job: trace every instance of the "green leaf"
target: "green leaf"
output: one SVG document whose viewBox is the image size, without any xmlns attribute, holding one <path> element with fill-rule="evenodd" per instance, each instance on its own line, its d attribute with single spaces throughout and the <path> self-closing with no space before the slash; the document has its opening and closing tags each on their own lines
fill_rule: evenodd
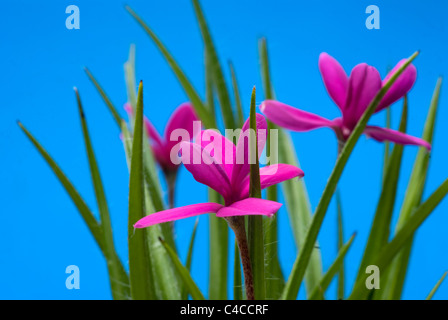
<svg viewBox="0 0 448 320">
<path fill-rule="evenodd" d="M 144 130 L 143 156 L 145 188 L 147 188 L 150 199 L 155 211 L 162 211 L 165 207 L 162 197 L 161 188 L 156 170 L 155 159 L 149 141 L 147 130 Z M 128 94 L 128 98 L 135 113 L 136 104 L 135 97 L 135 48 L 132 44 L 129 53 L 129 58 L 124 67 L 125 71 L 126 85 Z M 163 223 L 161 226 L 164 238 L 166 239 L 172 248 L 176 249 L 172 228 L 170 223 Z M 134 120 L 134 115 L 130 114 L 131 124 L 131 128 Z"/>
<path fill-rule="evenodd" d="M 156 35 L 142 19 L 128 6 L 126 6 L 126 9 L 142 27 L 145 31 L 148 34 L 164 57 L 176 76 L 178 80 L 184 89 L 189 99 L 193 105 L 198 116 L 202 120 L 203 124 L 206 128 L 216 128 L 216 124 L 214 119 L 203 103 L 199 95 L 180 67 L 166 48 Z"/>
<path fill-rule="evenodd" d="M 93 184 L 101 219 L 101 224 L 104 238 L 105 254 L 109 273 L 110 283 L 113 298 L 116 300 L 121 299 L 127 299 L 130 297 L 129 284 L 129 278 L 115 250 L 113 238 L 112 228 L 108 206 L 96 159 L 90 138 L 84 113 L 80 97 L 77 89 L 75 88 L 76 95 L 86 149 Z"/>
<path fill-rule="evenodd" d="M 209 113 L 214 120 L 216 116 L 214 100 L 214 93 L 213 74 L 213 70 L 211 64 L 211 62 L 207 50 L 204 50 L 205 70 L 205 83 L 206 99 L 206 103 Z"/>
<path fill-rule="evenodd" d="M 263 86 L 265 95 L 265 99 L 270 100 L 275 99 L 271 79 L 269 65 L 269 59 L 267 47 L 267 43 L 266 38 L 261 38 L 259 41 L 259 51 L 262 77 L 263 81 Z"/>
<path fill-rule="evenodd" d="M 264 244 L 263 221 L 263 217 L 258 215 L 254 215 L 252 216 L 248 216 L 248 245 L 253 275 L 254 289 L 254 295 L 256 300 L 264 300 L 266 296 L 265 279 L 264 265 L 265 261 L 264 256 Z M 252 92 L 250 108 L 250 130 L 254 133 L 255 137 L 251 134 L 250 136 L 249 143 L 250 149 L 248 161 L 254 161 L 256 162 L 250 165 L 250 180 L 249 195 L 253 198 L 261 198 L 260 174 L 259 171 L 257 140 L 257 127 L 255 107 L 255 86 Z M 255 151 L 255 156 L 253 156 L 253 151 Z"/>
<path fill-rule="evenodd" d="M 367 266 L 372 264 L 378 254 L 388 241 L 390 233 L 390 226 L 394 207 L 401 164 L 404 146 L 396 143 L 387 163 L 387 168 L 380 197 L 365 250 L 359 269 L 357 278 L 359 279 L 365 272 Z M 407 99 L 405 95 L 403 106 L 403 109 L 399 131 L 405 133 L 407 124 Z M 382 294 L 383 289 L 374 291 L 376 297 Z"/>
<path fill-rule="evenodd" d="M 344 237 L 344 233 L 342 213 L 342 204 L 341 199 L 339 191 L 336 195 L 337 209 L 337 246 L 338 252 L 341 252 L 343 245 Z M 345 279 L 344 262 L 342 261 L 339 268 L 338 277 L 337 296 L 338 300 L 343 300 L 345 295 L 344 291 L 345 289 Z"/>
<path fill-rule="evenodd" d="M 214 82 L 216 89 L 218 98 L 220 105 L 225 126 L 228 129 L 235 129 L 236 127 L 229 94 L 223 73 L 213 42 L 212 38 L 205 19 L 204 15 L 200 6 L 198 0 L 193 0 L 194 11 L 195 11 L 201 32 L 205 47 L 210 63 L 211 69 L 213 70 Z"/>
<path fill-rule="evenodd" d="M 426 299 L 427 300 L 432 300 L 432 299 L 434 295 L 437 291 L 440 286 L 445 278 L 448 272 L 445 272 L 439 280 L 431 291 L 428 295 Z"/>
<path fill-rule="evenodd" d="M 308 230 L 305 242 L 293 266 L 293 269 L 285 287 L 282 297 L 284 299 L 294 299 L 296 298 L 312 253 L 314 247 L 324 218 L 330 202 L 349 157 L 354 148 L 357 141 L 363 132 L 366 125 L 371 116 L 374 112 L 382 99 L 391 86 L 408 65 L 416 58 L 419 52 L 416 52 L 391 76 L 369 105 L 350 136 L 339 155 L 338 159 L 324 190 L 312 220 L 310 228 Z"/>
<path fill-rule="evenodd" d="M 286 206 L 297 247 L 300 249 L 304 242 L 306 233 L 311 221 L 311 207 L 305 185 L 303 180 L 298 181 L 290 180 L 282 183 L 282 190 L 285 197 Z M 268 129 L 278 129 L 278 162 L 289 164 L 299 167 L 294 146 L 288 133 L 268 121 Z M 309 265 L 305 274 L 305 278 L 307 293 L 309 294 L 319 282 L 322 272 L 322 267 L 321 258 L 317 242 L 315 248 L 312 253 Z M 268 52 L 266 39 L 262 38 L 259 42 L 259 51 L 262 76 L 266 99 L 275 99 L 274 91 L 272 87 L 270 74 Z M 271 153 L 271 147 L 268 139 L 267 153 L 271 158 L 276 152 Z M 267 193 L 269 197 L 273 198 L 275 190 L 269 191 L 270 187 Z M 277 276 L 283 278 L 282 274 Z"/>
<path fill-rule="evenodd" d="M 285 198 L 286 206 L 294 238 L 297 246 L 300 251 L 304 244 L 306 235 L 311 222 L 311 207 L 304 180 L 302 179 L 298 181 L 289 180 L 282 183 L 281 187 Z M 305 276 L 306 290 L 308 296 L 311 292 L 321 279 L 322 273 L 322 259 L 317 241 L 313 248 L 308 268 L 306 270 Z M 288 132 L 279 129 L 278 133 L 279 137 L 279 162 L 300 167 L 296 155 L 294 145 Z"/>
<path fill-rule="evenodd" d="M 128 100 L 131 105 L 133 111 L 135 114 L 136 110 L 137 99 L 136 92 L 135 67 L 135 45 L 130 45 L 128 61 L 124 65 L 125 76 L 125 80 L 127 91 Z M 131 123 L 133 120 L 131 118 Z"/>
<path fill-rule="evenodd" d="M 185 266 L 190 273 L 191 267 L 193 254 L 194 242 L 196 235 L 197 228 L 199 220 L 197 219 L 194 226 L 190 240 Z M 187 300 L 188 298 L 188 292 L 186 288 L 184 288 L 182 295 L 182 300 Z"/>
<path fill-rule="evenodd" d="M 103 253 L 104 255 L 106 248 L 105 250 L 104 238 L 101 226 L 96 219 L 93 214 L 87 206 L 85 202 L 76 189 L 53 159 L 37 140 L 34 137 L 19 121 L 18 124 L 23 131 L 50 167 L 68 194 L 82 217 L 93 236 L 98 245 Z"/>
<path fill-rule="evenodd" d="M 159 239 L 172 261 L 176 269 L 184 283 L 189 293 L 194 300 L 205 300 L 205 298 L 192 278 L 187 268 L 184 266 L 182 264 L 174 250 L 164 241 L 161 238 Z"/>
<path fill-rule="evenodd" d="M 413 170 L 408 185 L 396 228 L 396 232 L 398 232 L 411 215 L 413 211 L 417 208 L 421 201 L 426 182 L 426 178 L 429 165 L 430 154 L 424 147 L 420 147 L 414 163 Z M 391 266 L 387 283 L 387 296 L 384 296 L 385 299 L 399 300 L 401 296 L 408 267 L 410 254 L 412 249 L 413 239 L 411 238 L 398 255 Z M 443 80 L 439 78 L 436 85 L 431 102 L 424 128 L 422 138 L 432 144 L 441 85 Z"/>
<path fill-rule="evenodd" d="M 279 298 L 284 287 L 285 283 L 278 256 L 278 215 L 271 218 L 264 218 L 265 242 L 265 251 L 266 261 L 265 266 L 266 284 L 267 299 L 277 299 Z M 270 78 L 268 52 L 267 51 L 266 41 L 264 38 L 259 41 L 259 52 L 261 63 L 261 71 L 263 83 L 264 93 L 266 99 L 273 99 L 273 92 Z M 266 146 L 266 155 L 269 156 L 269 165 L 278 164 L 277 150 L 271 152 L 271 134 L 273 129 L 277 129 L 277 127 L 268 120 L 268 138 Z M 277 184 L 267 188 L 266 195 L 268 200 L 277 201 L 278 195 L 278 189 Z"/>
<path fill-rule="evenodd" d="M 121 123 L 122 119 L 117 110 L 105 92 L 101 86 L 92 74 L 87 68 L 84 68 L 85 71 L 87 75 L 101 96 L 103 100 L 106 104 L 114 119 L 119 127 L 121 127 Z"/>
<path fill-rule="evenodd" d="M 448 179 L 446 179 L 433 193 L 424 203 L 420 205 L 404 224 L 400 230 L 396 234 L 394 238 L 386 245 L 382 248 L 381 252 L 376 259 L 373 264 L 377 266 L 382 272 L 386 271 L 388 266 L 390 265 L 394 258 L 414 234 L 419 227 L 434 210 L 443 199 L 448 192 Z M 356 282 L 353 290 L 349 298 L 352 300 L 359 300 L 366 299 L 369 295 L 371 291 L 366 288 L 365 284 L 368 274 L 363 274 L 361 278 Z"/>
<path fill-rule="evenodd" d="M 242 283 L 241 267 L 241 263 L 240 254 L 237 242 L 235 240 L 234 264 L 234 284 L 233 288 L 234 292 L 234 300 L 243 300 Z"/>
<path fill-rule="evenodd" d="M 228 254 L 228 226 L 225 220 L 210 213 L 209 218 L 209 223 L 210 227 L 209 231 L 210 241 L 210 253 L 209 292 L 209 300 L 227 300 L 227 276 Z M 222 203 L 220 195 L 215 191 L 209 188 L 209 202 Z"/>
<path fill-rule="evenodd" d="M 336 275 L 341 270 L 345 256 L 351 246 L 356 234 L 353 234 L 347 243 L 341 247 L 335 260 L 323 277 L 320 282 L 315 288 L 309 297 L 310 300 L 324 300 L 324 294 L 333 279 Z"/>
<path fill-rule="evenodd" d="M 233 89 L 235 102 L 237 113 L 237 126 L 241 129 L 244 124 L 245 120 L 242 105 L 240 94 L 239 92 L 237 79 L 235 71 L 232 63 L 230 61 L 229 63 L 229 68 L 231 72 L 232 81 L 232 85 Z"/>
<path fill-rule="evenodd" d="M 137 106 L 135 116 L 134 135 L 132 145 L 129 191 L 129 209 L 128 232 L 128 239 L 131 295 L 134 300 L 150 299 L 154 299 L 154 287 L 151 278 L 151 262 L 149 256 L 149 249 L 146 242 L 147 234 L 147 229 L 134 229 L 133 224 L 145 216 L 145 201 L 143 159 L 143 139 L 144 135 L 143 106 L 143 89 L 142 82 L 140 82 Z"/>
<path fill-rule="evenodd" d="M 145 231 L 143 240 L 147 251 L 146 255 L 147 269 L 150 274 L 150 289 L 154 298 L 161 299 L 180 299 L 182 290 L 179 285 L 179 279 L 170 258 L 166 255 L 165 250 L 160 243 L 159 238 L 165 235 L 163 228 L 165 224 L 151 226 L 144 229 L 137 229 L 132 237 L 133 238 L 141 231 Z M 156 211 L 147 182 L 143 187 L 144 208 L 145 215 Z M 131 155 L 131 176 L 132 174 L 132 159 L 134 156 L 134 143 L 131 150 L 125 141 L 128 141 L 126 137 L 130 134 L 124 124 L 123 127 L 123 133 L 126 153 Z M 137 103 L 136 121 L 138 116 L 139 108 L 143 108 L 143 98 L 142 87 L 140 85 Z M 136 136 L 143 125 L 139 121 L 139 126 L 135 126 L 134 133 L 134 138 Z M 144 143 L 141 150 L 136 150 L 140 153 L 144 152 Z M 133 216 L 133 224 L 138 220 Z M 146 171 L 142 170 L 144 175 Z M 142 136 L 145 137 L 141 131 Z"/>
</svg>

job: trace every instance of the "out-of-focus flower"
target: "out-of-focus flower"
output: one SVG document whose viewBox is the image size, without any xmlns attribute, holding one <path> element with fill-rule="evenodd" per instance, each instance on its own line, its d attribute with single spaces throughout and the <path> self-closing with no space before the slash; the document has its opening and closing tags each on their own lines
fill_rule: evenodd
<svg viewBox="0 0 448 320">
<path fill-rule="evenodd" d="M 377 69 L 364 63 L 359 64 L 353 68 L 349 78 L 340 64 L 332 57 L 326 53 L 322 53 L 319 58 L 319 68 L 327 91 L 342 113 L 342 117 L 331 120 L 326 119 L 315 114 L 300 110 L 277 101 L 267 100 L 261 104 L 260 109 L 270 121 L 282 127 L 295 131 L 303 132 L 323 127 L 329 127 L 333 129 L 341 142 L 346 141 L 372 100 L 386 82 L 406 60 L 402 60 L 390 71 L 383 81 Z M 411 63 L 403 72 L 394 83 L 383 98 L 375 111 L 378 112 L 386 108 L 404 96 L 412 87 L 416 79 L 416 68 Z M 387 140 L 393 142 L 404 145 L 416 145 L 423 146 L 430 151 L 431 145 L 422 139 L 405 134 L 395 130 L 367 125 L 364 131 L 365 134 L 380 142 Z"/>
<path fill-rule="evenodd" d="M 183 103 L 173 112 L 166 125 L 163 136 L 160 135 L 150 121 L 145 116 L 145 124 L 151 144 L 154 155 L 157 162 L 165 173 L 175 171 L 177 171 L 179 164 L 174 164 L 170 158 L 170 154 L 172 147 L 178 143 L 178 141 L 171 141 L 170 138 L 172 132 L 177 129 L 183 129 L 187 131 L 192 139 L 193 137 L 193 125 L 194 121 L 199 121 L 198 117 L 197 117 L 191 104 L 189 103 Z M 131 105 L 127 103 L 124 108 L 128 113 L 132 113 Z"/>
</svg>

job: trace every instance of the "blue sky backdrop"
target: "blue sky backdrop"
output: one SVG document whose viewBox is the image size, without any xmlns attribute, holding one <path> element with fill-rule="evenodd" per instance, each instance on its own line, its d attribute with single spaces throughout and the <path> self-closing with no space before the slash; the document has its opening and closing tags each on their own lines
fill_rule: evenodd
<svg viewBox="0 0 448 320">
<path fill-rule="evenodd" d="M 185 0 L 147 1 L 96 1 L 78 0 L 30 1 L 3 1 L 0 16 L 1 70 L 0 162 L 0 193 L 2 201 L 0 225 L 0 298 L 110 299 L 106 265 L 98 248 L 71 201 L 44 161 L 19 129 L 16 119 L 25 124 L 58 162 L 94 212 L 98 214 L 90 178 L 73 88 L 79 87 L 109 202 L 117 248 L 123 261 L 127 261 L 127 218 L 128 172 L 118 129 L 103 102 L 83 71 L 84 66 L 88 66 L 125 117 L 121 107 L 126 101 L 123 68 L 131 43 L 137 46 L 137 80 L 144 80 L 145 112 L 161 133 L 173 109 L 186 100 L 184 92 L 166 63 L 151 41 L 125 10 L 123 5 L 128 4 L 146 20 L 164 42 L 200 92 L 204 94 L 203 46 L 191 3 Z M 378 68 L 384 77 L 388 68 L 419 49 L 421 53 L 415 63 L 418 70 L 417 82 L 409 95 L 409 134 L 420 136 L 437 77 L 448 75 L 446 16 L 448 1 L 347 1 L 343 4 L 333 1 L 201 0 L 223 67 L 230 58 L 235 66 L 247 117 L 251 90 L 254 85 L 258 88 L 257 103 L 263 102 L 257 44 L 259 37 L 267 36 L 272 68 L 272 76 L 277 98 L 283 102 L 331 118 L 338 116 L 339 111 L 327 94 L 317 67 L 318 55 L 324 51 L 335 57 L 349 73 L 352 67 L 361 62 L 366 62 Z M 370 139 L 361 138 L 350 159 L 339 186 L 342 195 L 346 240 L 356 230 L 357 236 L 346 260 L 347 291 L 351 289 L 368 235 L 378 199 L 382 175 L 383 145 Z M 423 299 L 448 267 L 446 228 L 448 201 L 444 201 L 418 231 L 403 298 Z M 313 209 L 317 204 L 336 159 L 336 139 L 330 129 L 322 129 L 306 133 L 291 133 L 304 171 Z M 448 175 L 446 142 L 448 109 L 443 84 L 433 150 L 425 196 L 429 195 Z M 201 215 L 192 268 L 193 276 L 205 293 L 208 285 L 208 217 Z M 325 219 L 319 238 L 324 268 L 328 268 L 336 256 L 336 208 L 333 202 Z M 180 206 L 206 201 L 206 189 L 194 181 L 183 167 L 178 180 L 176 205 Z M 279 250 L 284 273 L 289 275 L 296 253 L 285 208 L 278 213 L 280 228 Z M 417 148 L 405 147 L 397 205 L 401 205 Z M 178 247 L 184 260 L 195 218 L 176 223 Z M 81 275 L 81 290 L 67 290 L 65 268 L 73 264 L 79 266 Z M 380 30 L 367 30 L 365 7 L 375 3 L 380 9 Z M 80 8 L 80 30 L 67 30 L 65 8 L 73 3 Z M 401 110 L 401 101 L 392 106 L 393 127 L 397 128 Z M 435 298 L 448 298 L 448 284 L 443 284 Z M 385 112 L 374 116 L 370 122 L 382 125 L 385 120 Z M 335 285 L 329 289 L 329 297 L 335 297 Z"/>
</svg>

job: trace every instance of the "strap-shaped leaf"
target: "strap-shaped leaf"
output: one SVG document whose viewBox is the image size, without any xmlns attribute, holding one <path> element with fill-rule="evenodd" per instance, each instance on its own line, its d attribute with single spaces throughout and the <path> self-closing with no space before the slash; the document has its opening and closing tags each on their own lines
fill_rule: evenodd
<svg viewBox="0 0 448 320">
<path fill-rule="evenodd" d="M 159 242 L 159 238 L 165 236 L 163 229 L 164 224 L 149 227 L 145 229 L 145 242 L 148 252 L 146 259 L 149 267 L 150 277 L 150 284 L 149 289 L 154 299 L 180 299 L 182 290 L 179 284 L 179 279 L 170 258 L 166 254 L 164 249 Z M 144 209 L 145 215 L 150 214 L 156 211 L 153 204 L 149 189 L 147 184 L 144 184 Z M 131 135 L 125 123 L 124 123 L 122 127 L 124 145 L 127 156 L 132 155 L 133 146 L 130 145 L 131 139 L 129 138 Z M 143 97 L 139 95 L 137 107 Z M 141 231 L 139 228 L 135 233 Z"/>
<path fill-rule="evenodd" d="M 129 283 L 129 278 L 115 250 L 115 249 L 109 211 L 103 185 L 100 175 L 98 165 L 96 160 L 87 125 L 85 115 L 78 90 L 75 88 L 76 95 L 86 150 L 95 194 L 100 214 L 102 230 L 104 238 L 105 254 L 108 269 L 112 295 L 114 299 L 126 299 L 130 298 Z"/>
<path fill-rule="evenodd" d="M 266 296 L 265 279 L 264 265 L 265 261 L 264 256 L 264 242 L 263 221 L 262 216 L 255 215 L 253 216 L 248 216 L 248 244 L 253 276 L 255 300 L 264 300 Z M 250 182 L 249 195 L 253 198 L 261 198 L 260 174 L 259 170 L 257 140 L 257 128 L 255 106 L 256 96 L 255 87 L 254 87 L 251 95 L 250 114 L 250 129 L 255 135 L 255 139 L 249 139 L 250 151 L 255 150 L 255 157 L 250 156 L 249 159 L 255 159 L 255 163 L 250 164 Z"/>
<path fill-rule="evenodd" d="M 209 217 L 209 288 L 208 292 L 210 300 L 223 300 L 227 299 L 227 286 L 228 272 L 227 268 L 228 262 L 228 236 L 229 232 L 227 223 L 224 219 L 216 217 L 212 213 Z M 206 86 L 205 86 L 208 110 L 215 116 L 215 111 L 214 94 L 215 90 L 214 85 L 214 78 L 212 64 L 209 52 L 205 49 Z M 208 194 L 209 202 L 223 203 L 222 196 L 211 188 L 208 188 Z"/>
<path fill-rule="evenodd" d="M 213 41 L 198 0 L 192 0 L 194 9 L 199 25 L 205 47 L 213 74 L 214 83 L 216 87 L 216 90 L 223 117 L 224 123 L 227 129 L 235 129 L 236 127 L 229 94 L 223 72 L 214 46 Z"/>
<path fill-rule="evenodd" d="M 93 214 L 87 206 L 85 202 L 76 189 L 64 173 L 53 159 L 43 147 L 25 127 L 19 121 L 18 124 L 23 131 L 50 167 L 68 194 L 78 210 L 93 236 L 98 245 L 103 253 L 103 255 L 105 251 L 104 238 L 101 226 L 96 219 Z"/>
<path fill-rule="evenodd" d="M 370 233 L 359 269 L 357 279 L 365 272 L 367 266 L 372 264 L 376 257 L 383 247 L 388 241 L 390 233 L 390 227 L 395 201 L 403 151 L 404 146 L 396 143 L 387 163 L 387 169 L 385 174 L 380 197 L 376 210 Z M 405 96 L 399 131 L 405 133 L 407 124 L 407 99 Z M 379 296 L 382 293 L 378 291 L 375 292 L 375 296 Z"/>
<path fill-rule="evenodd" d="M 235 240 L 234 263 L 234 278 L 233 289 L 234 295 L 233 299 L 236 300 L 243 300 L 243 293 L 242 280 L 241 263 L 240 254 L 237 242 Z"/>
<path fill-rule="evenodd" d="M 446 276 L 448 272 L 444 272 L 444 273 L 437 283 L 436 284 L 428 295 L 426 299 L 427 300 L 432 300 L 433 297 L 439 288 Z"/>
<path fill-rule="evenodd" d="M 134 133 L 133 137 L 131 157 L 129 191 L 129 206 L 128 229 L 129 271 L 132 298 L 136 300 L 147 299 L 154 299 L 154 285 L 151 276 L 151 263 L 149 257 L 149 248 L 146 240 L 147 236 L 147 229 L 134 229 L 133 225 L 146 215 L 145 210 L 144 170 L 143 169 L 143 139 L 144 135 L 143 106 L 143 85 L 140 81 L 135 118 Z"/>
<path fill-rule="evenodd" d="M 314 247 L 324 218 L 331 200 L 348 159 L 372 114 L 373 114 L 381 100 L 398 77 L 409 65 L 417 56 L 419 52 L 416 52 L 393 74 L 371 102 L 348 139 L 341 152 L 324 190 L 312 220 L 311 226 L 308 230 L 305 242 L 293 266 L 293 268 L 282 295 L 282 299 L 295 299 L 297 295 L 310 259 Z"/>
<path fill-rule="evenodd" d="M 444 198 L 448 192 L 448 179 L 442 183 L 424 203 L 420 205 L 410 218 L 406 221 L 402 227 L 391 241 L 385 246 L 383 248 L 373 264 L 377 266 L 379 270 L 386 271 L 388 266 L 390 265 L 394 258 L 403 247 L 415 233 L 420 226 Z M 362 300 L 367 298 L 371 292 L 366 287 L 365 282 L 369 274 L 363 274 L 356 282 L 353 290 L 349 298 L 352 300 Z"/>
<path fill-rule="evenodd" d="M 420 203 L 426 182 L 427 173 L 429 165 L 430 155 L 425 147 L 420 147 L 416 157 L 411 175 L 401 209 L 396 229 L 397 233 Z M 396 258 L 390 268 L 385 292 L 384 299 L 390 299 L 397 300 L 401 298 L 409 261 L 413 241 L 412 237 Z M 432 98 L 429 109 L 424 128 L 422 138 L 432 144 L 439 98 L 442 79 L 439 78 L 436 85 Z"/>
<path fill-rule="evenodd" d="M 165 209 L 165 206 L 162 197 L 161 189 L 157 174 L 155 161 L 151 147 L 149 142 L 147 130 L 144 130 L 143 155 L 145 187 L 149 189 L 148 192 L 150 199 L 155 211 L 161 211 Z M 136 100 L 135 83 L 135 47 L 131 44 L 128 61 L 124 65 L 125 72 L 126 86 L 129 100 L 134 111 L 136 107 L 132 101 Z M 172 248 L 176 248 L 171 225 L 168 222 L 161 225 L 164 237 L 168 242 Z M 134 115 L 130 113 L 131 128 L 134 120 Z"/>
<path fill-rule="evenodd" d="M 281 185 L 283 193 L 285 198 L 286 206 L 295 241 L 299 251 L 305 240 L 306 233 L 311 222 L 311 207 L 304 180 L 299 181 L 293 180 L 284 181 Z M 280 128 L 268 122 L 268 129 L 278 129 L 278 161 L 281 163 L 290 164 L 299 167 L 294 146 L 289 134 Z M 317 243 L 311 255 L 310 262 L 305 274 L 306 290 L 308 295 L 319 282 L 322 275 L 322 265 L 320 252 Z M 259 46 L 261 65 L 261 70 L 266 99 L 274 99 L 275 97 L 270 75 L 267 45 L 266 39 L 262 38 L 259 42 Z"/>
<path fill-rule="evenodd" d="M 232 80 L 232 84 L 234 95 L 235 104 L 237 113 L 237 126 L 241 129 L 244 124 L 245 120 L 242 105 L 241 99 L 238 86 L 238 83 L 235 70 L 234 69 L 233 65 L 230 61 L 229 63 L 229 67 L 231 74 Z"/>
<path fill-rule="evenodd" d="M 344 245 L 344 234 L 343 219 L 342 204 L 341 197 L 338 191 L 336 195 L 337 209 L 337 247 L 339 253 Z M 345 292 L 345 277 L 344 262 L 342 261 L 340 265 L 338 275 L 337 292 L 337 296 L 338 300 L 343 300 L 345 295 L 344 290 Z"/>
<path fill-rule="evenodd" d="M 164 241 L 160 238 L 160 242 L 163 246 L 171 259 L 176 269 L 184 283 L 189 293 L 194 300 L 205 300 L 205 298 L 192 278 L 187 268 L 184 266 L 182 264 L 174 250 Z"/>
<path fill-rule="evenodd" d="M 209 278 L 209 300 L 227 300 L 227 284 L 228 274 L 227 270 L 228 260 L 228 226 L 225 220 L 210 213 L 209 217 L 210 251 L 210 256 L 209 261 L 210 265 Z M 209 198 L 210 202 L 220 202 L 219 195 L 213 190 L 209 189 Z"/>
<path fill-rule="evenodd" d="M 267 299 L 278 299 L 282 293 L 285 283 L 278 256 L 278 214 L 274 217 L 270 218 L 264 218 L 265 242 L 265 248 L 266 262 L 265 266 Z M 268 52 L 267 50 L 266 39 L 262 38 L 259 42 L 259 51 L 262 79 L 265 99 L 273 99 L 274 97 L 271 81 L 269 66 Z M 270 165 L 278 163 L 277 152 L 271 150 L 271 136 L 272 130 L 278 128 L 268 120 L 268 138 L 266 146 L 266 155 L 269 156 L 270 161 Z M 274 185 L 267 188 L 266 195 L 267 199 L 273 201 L 278 201 L 278 185 Z"/>
<path fill-rule="evenodd" d="M 113 104 L 110 99 L 96 79 L 90 71 L 86 68 L 84 68 L 85 71 L 87 75 L 99 93 L 103 100 L 107 106 L 113 117 L 118 126 L 121 127 L 121 123 L 122 119 L 118 112 L 116 108 Z"/>
<path fill-rule="evenodd" d="M 356 234 L 353 234 L 347 243 L 341 247 L 336 258 L 333 263 L 323 277 L 320 282 L 315 288 L 309 297 L 310 300 L 320 300 L 324 299 L 324 294 L 333 279 L 340 270 L 343 264 L 344 259 L 354 239 Z"/>
<path fill-rule="evenodd" d="M 187 255 L 185 266 L 189 272 L 191 271 L 191 267 L 193 254 L 194 243 L 196 235 L 199 219 L 197 219 L 194 226 L 190 240 Z M 182 298 L 183 300 L 187 300 L 188 298 L 188 292 L 186 288 L 183 289 Z"/>
<path fill-rule="evenodd" d="M 215 120 L 214 119 L 203 103 L 199 95 L 178 64 L 164 45 L 158 38 L 156 35 L 142 19 L 128 6 L 126 6 L 126 9 L 142 27 L 145 31 L 148 34 L 164 57 L 167 62 L 176 76 L 178 80 L 184 89 L 189 99 L 193 105 L 198 116 L 202 121 L 206 128 L 216 128 Z"/>
</svg>

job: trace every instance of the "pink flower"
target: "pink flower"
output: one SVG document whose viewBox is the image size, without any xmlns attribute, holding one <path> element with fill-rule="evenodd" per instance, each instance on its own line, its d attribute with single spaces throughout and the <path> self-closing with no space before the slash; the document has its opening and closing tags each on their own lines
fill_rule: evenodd
<svg viewBox="0 0 448 320">
<path fill-rule="evenodd" d="M 138 221 L 133 227 L 142 228 L 156 224 L 190 217 L 207 213 L 215 213 L 219 217 L 225 217 L 249 215 L 262 215 L 271 216 L 276 213 L 281 206 L 278 202 L 255 198 L 249 198 L 249 182 L 250 167 L 249 160 L 250 156 L 248 139 L 248 135 L 245 134 L 249 128 L 249 120 L 247 120 L 242 129 L 238 142 L 236 146 L 229 140 L 215 131 L 207 130 L 202 131 L 200 141 L 193 142 L 181 142 L 181 158 L 187 170 L 192 173 L 195 180 L 212 188 L 223 196 L 225 204 L 209 203 L 196 204 L 162 211 L 151 214 Z M 303 171 L 294 166 L 285 164 L 278 164 L 260 168 L 260 180 L 262 189 L 267 187 L 295 177 L 303 177 Z M 258 150 L 260 155 L 264 147 L 267 135 L 267 124 L 265 118 L 257 113 Z M 195 159 L 201 159 L 201 163 L 196 163 Z"/>
<path fill-rule="evenodd" d="M 170 141 L 170 136 L 173 131 L 177 129 L 183 129 L 187 131 L 192 139 L 193 137 L 193 122 L 199 120 L 195 113 L 191 103 L 183 103 L 173 112 L 165 128 L 165 131 L 162 138 L 150 121 L 145 117 L 145 123 L 154 156 L 156 160 L 164 172 L 165 173 L 177 171 L 179 164 L 174 164 L 170 158 L 170 152 L 173 146 L 179 142 L 177 141 Z M 132 110 L 129 104 L 125 104 L 125 110 L 131 115 Z"/>
<path fill-rule="evenodd" d="M 334 130 L 338 138 L 343 141 L 347 140 L 353 130 L 372 100 L 386 82 L 406 60 L 402 60 L 390 71 L 383 81 L 377 69 L 364 63 L 359 64 L 353 68 L 349 78 L 340 64 L 333 57 L 323 52 L 319 58 L 319 68 L 327 91 L 342 113 L 342 117 L 330 120 L 308 112 L 300 110 L 276 101 L 267 100 L 259 107 L 269 120 L 282 127 L 295 131 L 303 132 L 323 127 L 329 127 Z M 388 91 L 381 101 L 375 112 L 383 110 L 404 96 L 412 87 L 416 79 L 416 68 L 411 64 L 402 73 Z M 432 146 L 424 140 L 390 129 L 373 126 L 366 126 L 364 133 L 376 140 L 381 142 L 386 140 L 405 145 L 416 145 L 423 146 L 430 150 Z"/>
</svg>

